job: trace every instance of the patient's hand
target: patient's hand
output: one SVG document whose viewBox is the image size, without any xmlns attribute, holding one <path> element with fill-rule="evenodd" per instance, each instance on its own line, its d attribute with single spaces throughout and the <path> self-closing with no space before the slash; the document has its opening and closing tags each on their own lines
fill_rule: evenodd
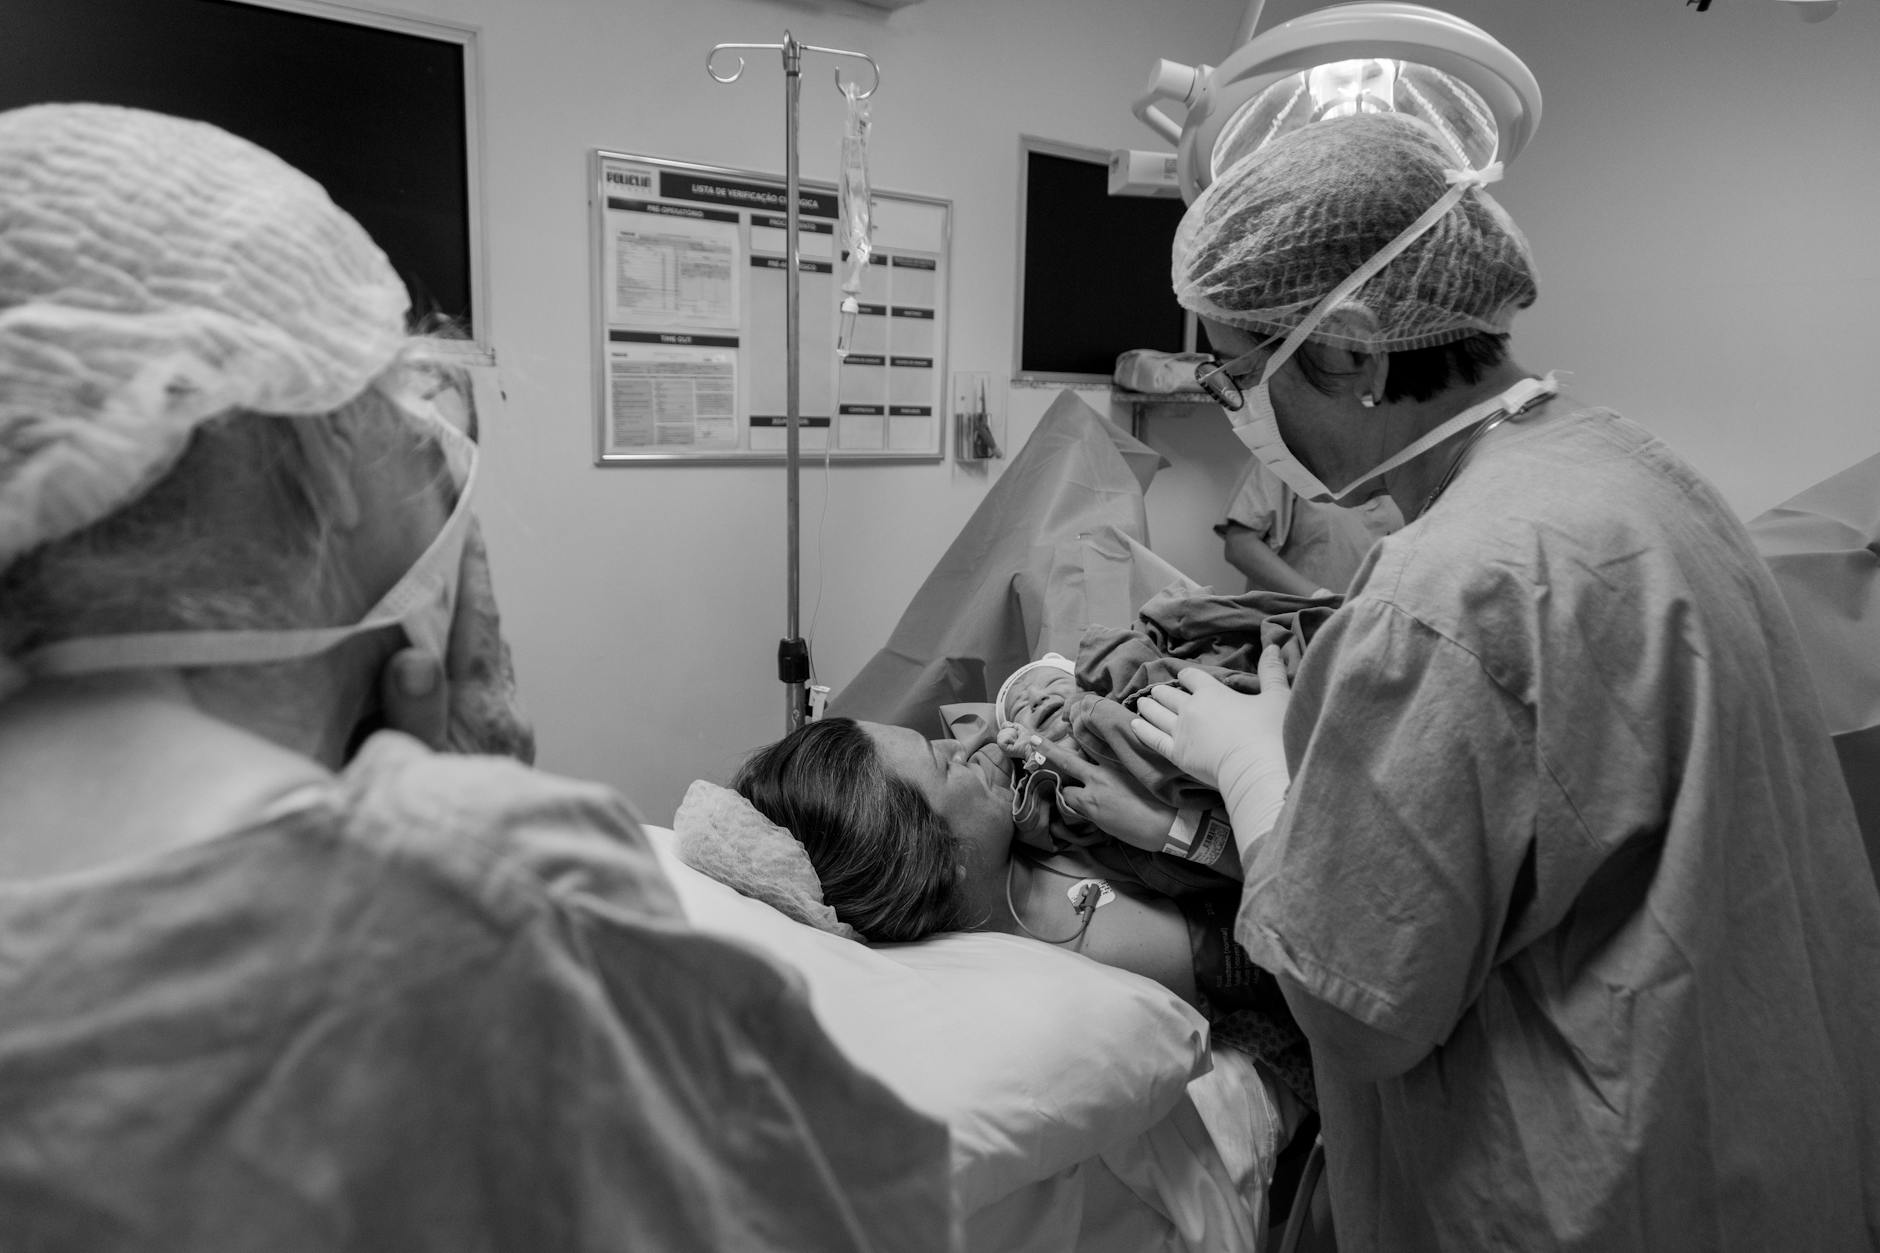
<svg viewBox="0 0 1880 1253">
<path fill-rule="evenodd" d="M 1151 851 L 1159 851 L 1165 846 L 1177 812 L 1142 789 L 1125 770 L 1087 760 L 1070 744 L 1033 736 L 1019 739 L 1017 749 L 1042 756 L 1044 767 L 1059 773 L 1058 804 L 1063 813 L 1090 822 L 1106 834 L 1125 843 Z"/>
</svg>

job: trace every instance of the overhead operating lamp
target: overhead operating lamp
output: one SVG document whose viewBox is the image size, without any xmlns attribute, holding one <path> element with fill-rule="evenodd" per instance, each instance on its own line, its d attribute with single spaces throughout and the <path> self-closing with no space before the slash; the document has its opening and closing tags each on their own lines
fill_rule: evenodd
<svg viewBox="0 0 1880 1253">
<path fill-rule="evenodd" d="M 1313 122 L 1361 112 L 1395 111 L 1422 118 L 1450 144 L 1459 162 L 1479 169 L 1495 161 L 1510 162 L 1534 134 L 1542 111 L 1538 82 L 1520 59 L 1480 28 L 1436 9 L 1408 3 L 1370 2 L 1336 4 L 1254 34 L 1264 0 L 1252 0 L 1233 51 L 1218 67 L 1158 61 L 1146 89 L 1131 105 L 1137 117 L 1175 147 L 1174 189 L 1191 202 L 1222 170 L 1277 136 Z M 1112 192 L 1167 195 L 1166 187 L 1121 186 L 1114 172 L 1130 164 L 1113 160 Z M 1166 109 L 1170 104 L 1186 108 L 1179 122 Z"/>
</svg>

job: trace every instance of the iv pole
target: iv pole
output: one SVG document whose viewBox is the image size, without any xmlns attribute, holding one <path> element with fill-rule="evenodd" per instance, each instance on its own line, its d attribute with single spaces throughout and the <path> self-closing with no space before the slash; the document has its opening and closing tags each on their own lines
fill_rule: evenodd
<svg viewBox="0 0 1880 1253">
<path fill-rule="evenodd" d="M 739 50 L 780 50 L 785 78 L 786 257 L 786 388 L 787 634 L 778 647 L 778 678 L 786 684 L 786 730 L 796 730 L 808 720 L 809 645 L 799 635 L 800 602 L 799 471 L 800 375 L 799 306 L 800 277 L 798 140 L 801 61 L 805 51 L 866 61 L 873 75 L 866 91 L 857 91 L 858 98 L 870 98 L 879 84 L 879 67 L 867 54 L 798 43 L 787 29 L 780 44 L 727 43 L 715 46 L 707 58 L 707 74 L 720 83 L 736 82 L 744 70 L 744 58 L 738 54 L 736 68 L 722 75 L 713 66 L 720 53 Z M 839 91 L 843 87 L 840 69 L 834 75 Z"/>
</svg>

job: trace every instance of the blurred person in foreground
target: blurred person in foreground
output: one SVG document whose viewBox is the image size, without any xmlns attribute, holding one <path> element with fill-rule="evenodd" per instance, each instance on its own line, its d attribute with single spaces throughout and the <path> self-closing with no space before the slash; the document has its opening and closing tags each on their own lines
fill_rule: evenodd
<svg viewBox="0 0 1880 1253">
<path fill-rule="evenodd" d="M 545 776 L 502 756 L 445 754 L 378 724 L 420 721 L 459 748 L 527 753 L 470 505 L 478 454 L 451 400 L 452 363 L 406 333 L 407 293 L 381 251 L 315 184 L 258 147 L 206 124 L 103 105 L 45 105 L 0 114 L 0 1222 L 6 1247 L 39 1250 L 816 1250 L 950 1247 L 945 1132 L 847 1063 L 814 1023 L 799 983 L 751 952 L 690 931 L 630 806 L 604 788 Z"/>
</svg>

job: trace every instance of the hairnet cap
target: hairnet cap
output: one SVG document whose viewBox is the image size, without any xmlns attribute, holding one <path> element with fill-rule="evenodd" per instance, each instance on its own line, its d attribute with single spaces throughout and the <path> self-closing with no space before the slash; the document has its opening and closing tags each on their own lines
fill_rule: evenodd
<svg viewBox="0 0 1880 1253">
<path fill-rule="evenodd" d="M 39 105 L 0 114 L 0 568 L 30 548 L 80 529 L 129 502 L 172 466 L 197 423 L 233 409 L 289 416 L 328 413 L 362 392 L 394 359 L 405 340 L 406 289 L 378 246 L 315 182 L 258 146 L 208 124 L 110 105 Z"/>
<path fill-rule="evenodd" d="M 1187 210 L 1174 241 L 1172 277 L 1179 304 L 1205 318 L 1256 331 L 1276 333 L 1295 329 L 1329 292 L 1405 230 L 1449 190 L 1448 172 L 1458 168 L 1458 159 L 1429 126 L 1405 115 L 1378 112 L 1318 122 L 1277 138 L 1224 171 Z M 1528 243 L 1503 209 L 1477 186 L 1343 303 L 1361 308 L 1369 318 L 1337 322 L 1311 337 L 1366 351 L 1407 350 L 1449 343 L 1477 332 L 1505 333 L 1517 311 L 1533 303 L 1537 292 Z M 1377 330 L 1361 336 L 1349 328 L 1369 321 Z"/>
</svg>

